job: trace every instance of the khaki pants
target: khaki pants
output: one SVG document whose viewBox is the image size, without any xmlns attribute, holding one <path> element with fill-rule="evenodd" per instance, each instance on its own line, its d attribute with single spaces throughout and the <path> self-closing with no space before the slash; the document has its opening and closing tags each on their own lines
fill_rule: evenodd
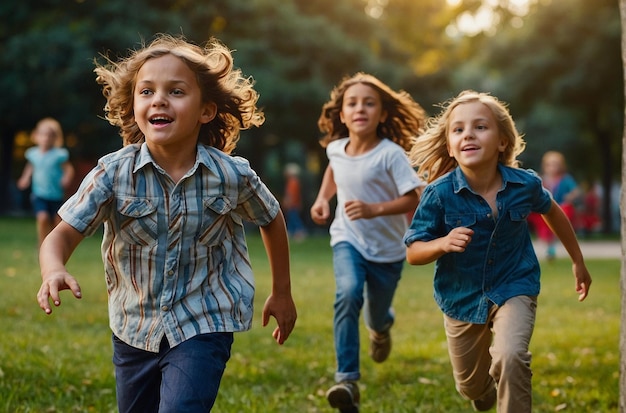
<svg viewBox="0 0 626 413">
<path fill-rule="evenodd" d="M 532 387 L 531 354 L 529 350 L 529 343 L 533 332 L 537 302 L 536 297 L 518 296 L 510 299 L 501 306 L 492 305 L 486 324 L 474 324 L 460 321 L 444 315 L 444 321 L 450 358 L 457 390 L 465 398 L 471 400 L 481 399 L 495 386 L 497 386 L 497 412 L 502 413 L 530 413 L 532 406 Z"/>
</svg>

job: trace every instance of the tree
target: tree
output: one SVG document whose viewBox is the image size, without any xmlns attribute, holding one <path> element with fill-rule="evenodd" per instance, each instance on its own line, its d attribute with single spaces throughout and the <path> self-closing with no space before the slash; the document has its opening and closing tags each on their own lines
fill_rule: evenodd
<svg viewBox="0 0 626 413">
<path fill-rule="evenodd" d="M 72 149 L 72 156 L 92 158 L 120 145 L 121 141 L 105 121 L 99 119 L 104 103 L 93 74 L 93 58 L 110 50 L 121 52 L 138 43 L 141 37 L 148 38 L 156 31 L 176 28 L 175 20 L 158 10 L 154 1 L 113 1 L 13 0 L 0 3 L 0 16 L 3 22 L 0 31 L 0 87 L 9 93 L 0 102 L 0 211 L 7 209 L 9 183 L 15 174 L 13 159 L 13 138 L 18 131 L 29 131 L 41 117 L 53 116 L 62 123 L 66 135 L 77 136 L 76 144 Z"/>
<path fill-rule="evenodd" d="M 611 185 L 619 176 L 619 153 L 623 116 L 624 97 L 621 92 L 623 83 L 622 63 L 619 57 L 621 31 L 616 1 L 612 0 L 571 0 L 566 2 L 557 1 L 536 3 L 521 27 L 503 26 L 494 34 L 482 37 L 478 48 L 473 48 L 474 54 L 457 71 L 457 84 L 490 91 L 510 104 L 529 144 L 523 158 L 527 166 L 537 166 L 541 153 L 549 148 L 564 152 L 578 180 L 600 180 L 603 188 L 603 223 L 605 232 L 611 232 Z"/>
<path fill-rule="evenodd" d="M 254 77 L 267 120 L 263 128 L 244 132 L 237 153 L 251 158 L 252 165 L 261 166 L 269 147 L 299 141 L 308 150 L 321 152 L 318 143 L 317 116 L 331 88 L 342 77 L 359 70 L 375 73 L 397 87 L 412 73 L 403 64 L 407 57 L 388 45 L 386 32 L 366 13 L 364 0 L 285 1 L 277 0 L 206 0 L 202 1 L 140 0 L 72 0 L 10 0 L 0 4 L 0 16 L 5 23 L 0 29 L 0 86 L 12 91 L 11 98 L 0 101 L 1 168 L 0 173 L 0 210 L 6 207 L 8 183 L 12 176 L 13 138 L 17 131 L 30 129 L 39 118 L 50 115 L 59 118 L 67 133 L 76 136 L 76 145 L 71 148 L 72 158 L 93 158 L 119 147 L 121 142 L 114 129 L 100 118 L 104 102 L 93 74 L 93 59 L 107 53 L 114 59 L 160 32 L 183 34 L 192 42 L 202 43 L 215 35 L 234 51 L 235 65 L 242 68 L 244 74 Z"/>
<path fill-rule="evenodd" d="M 620 277 L 621 284 L 622 302 L 621 325 L 620 332 L 619 347 L 620 351 L 619 410 L 622 413 L 626 413 L 626 258 L 622 257 L 622 265 Z M 626 0 L 620 0 L 619 4 L 622 30 L 622 67 L 626 68 Z M 626 120 L 624 126 L 624 131 L 622 137 L 622 182 L 626 182 Z M 622 251 L 626 251 L 626 218 L 621 213 L 621 235 Z M 626 207 L 626 192 L 622 184 L 620 203 L 620 211 L 624 211 Z M 625 80 L 624 84 L 626 85 L 626 70 L 622 72 Z M 624 96 L 626 96 L 626 86 L 624 88 Z"/>
</svg>

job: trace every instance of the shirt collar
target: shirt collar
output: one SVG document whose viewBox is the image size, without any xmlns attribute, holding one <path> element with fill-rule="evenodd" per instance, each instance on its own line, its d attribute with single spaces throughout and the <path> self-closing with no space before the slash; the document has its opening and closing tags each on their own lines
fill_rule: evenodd
<svg viewBox="0 0 626 413">
<path fill-rule="evenodd" d="M 135 173 L 151 162 L 156 168 L 163 173 L 165 172 L 153 159 L 145 142 L 143 142 L 140 147 L 138 156 L 136 158 L 133 173 Z M 214 161 L 208 152 L 207 147 L 199 144 L 197 147 L 195 164 L 191 171 L 195 171 L 200 163 L 210 170 L 214 170 Z"/>
<path fill-rule="evenodd" d="M 452 180 L 453 187 L 454 193 L 458 193 L 463 189 L 467 189 L 468 191 L 473 192 L 470 187 L 460 167 L 458 165 L 453 171 L 451 176 Z M 519 176 L 513 172 L 516 168 L 507 167 L 498 162 L 497 166 L 502 178 L 503 183 L 502 187 L 505 188 L 508 183 L 515 183 L 522 184 L 523 182 Z"/>
<path fill-rule="evenodd" d="M 154 161 L 151 156 L 147 146 L 145 142 L 143 142 L 140 147 L 138 156 L 136 156 L 135 161 L 135 165 L 133 171 L 135 173 L 146 165 L 151 163 L 158 167 L 158 166 Z"/>
</svg>

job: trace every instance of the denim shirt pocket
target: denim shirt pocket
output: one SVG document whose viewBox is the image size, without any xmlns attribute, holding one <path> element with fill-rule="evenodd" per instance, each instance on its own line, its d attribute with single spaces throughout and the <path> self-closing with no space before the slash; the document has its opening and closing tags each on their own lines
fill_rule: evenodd
<svg viewBox="0 0 626 413">
<path fill-rule="evenodd" d="M 157 242 L 158 234 L 158 226 L 157 207 L 158 201 L 149 198 L 131 197 L 117 198 L 117 209 L 119 216 L 119 221 L 120 237 L 130 244 L 144 246 L 148 246 Z"/>
<path fill-rule="evenodd" d="M 510 254 L 516 252 L 516 250 L 523 248 L 522 244 L 523 240 L 527 239 L 527 234 L 529 230 L 529 225 L 527 221 L 530 213 L 530 207 L 519 207 L 508 210 L 508 220 L 505 220 L 506 227 L 503 227 L 500 232 L 499 230 L 501 251 L 506 254 Z"/>
<path fill-rule="evenodd" d="M 230 213 L 233 209 L 234 203 L 226 196 L 220 195 L 208 197 L 203 200 L 203 208 L 201 229 L 198 238 L 198 242 L 208 247 L 219 244 L 223 238 L 229 226 L 228 225 Z"/>
<path fill-rule="evenodd" d="M 445 223 L 448 228 L 448 232 L 454 228 L 461 227 L 465 227 L 470 228 L 475 225 L 477 220 L 475 213 L 470 213 L 466 214 L 446 214 L 444 220 L 445 218 Z"/>
<path fill-rule="evenodd" d="M 524 209 L 521 208 L 517 209 L 511 209 L 509 212 L 509 216 L 512 222 L 515 222 L 526 221 L 530 213 L 530 209 Z"/>
</svg>

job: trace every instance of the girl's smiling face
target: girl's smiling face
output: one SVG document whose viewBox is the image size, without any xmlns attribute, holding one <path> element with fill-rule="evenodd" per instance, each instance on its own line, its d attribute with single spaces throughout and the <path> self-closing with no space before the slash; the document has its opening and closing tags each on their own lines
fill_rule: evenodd
<svg viewBox="0 0 626 413">
<path fill-rule="evenodd" d="M 447 135 L 447 143 L 449 155 L 455 158 L 459 165 L 471 169 L 478 168 L 482 166 L 493 167 L 497 165 L 500 154 L 506 149 L 507 141 L 500 134 L 498 126 L 493 114 L 488 106 L 478 101 L 474 101 L 461 104 L 454 108 L 450 114 Z"/>
<path fill-rule="evenodd" d="M 377 128 L 380 122 L 384 122 L 386 114 L 383 109 L 380 95 L 374 88 L 362 83 L 356 83 L 346 89 L 343 98 L 342 106 L 340 114 L 340 119 L 346 126 L 351 135 L 357 135 L 361 137 L 368 137 L 372 136 L 376 137 Z"/>
<path fill-rule="evenodd" d="M 181 145 L 196 145 L 201 125 L 212 120 L 216 113 L 216 105 L 212 103 L 203 103 L 202 94 L 195 74 L 182 59 L 170 54 L 147 60 L 137 73 L 133 95 L 133 106 L 135 121 L 142 132 L 149 147 L 157 148 L 156 146 L 175 148 Z"/>
</svg>

